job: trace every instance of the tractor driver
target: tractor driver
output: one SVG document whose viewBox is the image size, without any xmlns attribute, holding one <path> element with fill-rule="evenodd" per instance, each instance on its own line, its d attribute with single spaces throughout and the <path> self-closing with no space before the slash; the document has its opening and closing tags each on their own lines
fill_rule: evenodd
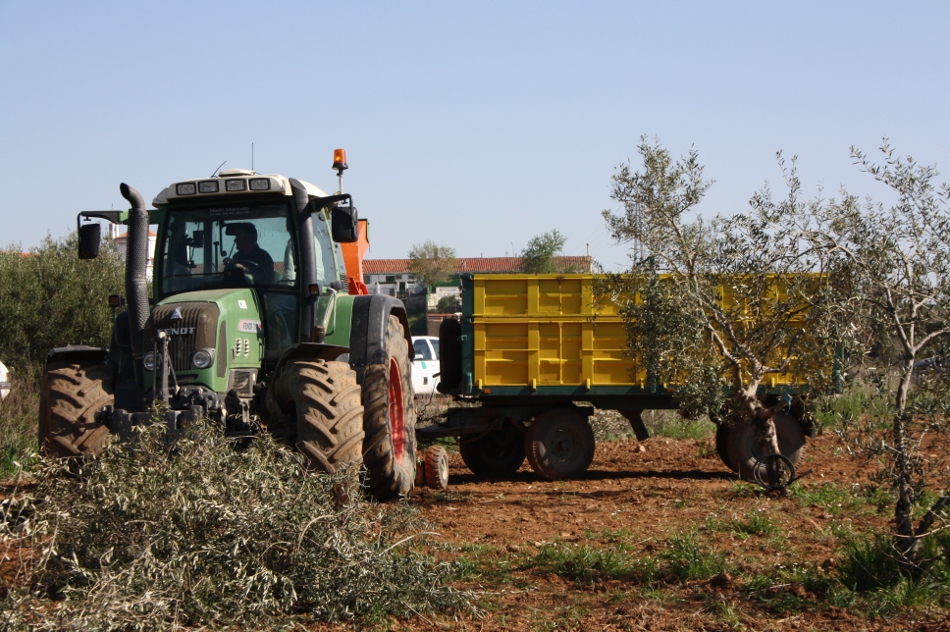
<svg viewBox="0 0 950 632">
<path fill-rule="evenodd" d="M 272 281 L 274 272 L 274 265 L 272 257 L 257 244 L 258 237 L 256 227 L 250 223 L 239 223 L 230 225 L 234 235 L 234 243 L 237 250 L 233 258 L 225 259 L 225 264 L 244 269 L 252 277 L 255 284 L 268 284 Z"/>
</svg>

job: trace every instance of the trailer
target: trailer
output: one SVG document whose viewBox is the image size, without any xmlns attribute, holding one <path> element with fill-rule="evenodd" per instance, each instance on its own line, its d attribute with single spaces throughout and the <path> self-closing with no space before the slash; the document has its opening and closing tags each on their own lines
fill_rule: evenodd
<svg viewBox="0 0 950 632">
<path fill-rule="evenodd" d="M 599 277 L 591 274 L 499 275 L 466 274 L 461 277 L 463 311 L 443 321 L 440 328 L 441 368 L 439 391 L 452 396 L 458 405 L 448 409 L 439 424 L 416 429 L 419 442 L 457 436 L 462 460 L 475 475 L 485 478 L 506 478 L 518 470 L 527 458 L 535 473 L 547 480 L 569 479 L 585 473 L 594 458 L 595 442 L 589 419 L 595 408 L 617 411 L 629 421 L 638 440 L 644 441 L 650 437 L 641 417 L 644 410 L 677 409 L 674 386 L 659 384 L 649 370 L 626 355 L 627 334 L 617 306 L 596 301 L 594 289 Z M 720 420 L 716 436 L 716 450 L 725 465 L 738 472 L 745 459 L 753 462 L 761 456 L 751 425 Z M 796 468 L 804 452 L 805 439 L 814 429 L 800 407 L 789 407 L 773 416 L 781 452 Z M 769 375 L 760 396 L 771 406 L 801 390 L 787 375 Z"/>
</svg>

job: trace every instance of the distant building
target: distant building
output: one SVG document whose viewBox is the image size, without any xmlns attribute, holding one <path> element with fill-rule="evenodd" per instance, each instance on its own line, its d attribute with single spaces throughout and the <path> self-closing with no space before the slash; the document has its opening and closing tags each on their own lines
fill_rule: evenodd
<svg viewBox="0 0 950 632">
<path fill-rule="evenodd" d="M 121 226 L 117 224 L 109 224 L 109 236 L 124 261 L 126 256 L 128 237 L 128 233 L 118 234 Z M 157 240 L 157 234 L 149 229 L 148 236 L 148 240 L 146 270 L 146 277 L 151 281 L 154 261 L 154 256 Z"/>
</svg>

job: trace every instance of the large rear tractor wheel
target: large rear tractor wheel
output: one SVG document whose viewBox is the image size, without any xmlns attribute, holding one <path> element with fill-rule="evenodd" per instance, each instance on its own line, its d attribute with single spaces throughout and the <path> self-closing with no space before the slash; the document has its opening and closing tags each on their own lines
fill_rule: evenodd
<svg viewBox="0 0 950 632">
<path fill-rule="evenodd" d="M 461 439 L 459 446 L 460 454 L 465 464 L 476 476 L 486 479 L 501 479 L 510 477 L 520 468 L 526 459 L 525 444 L 525 434 L 513 425 L 507 424 L 500 429 L 492 431 L 473 440 Z"/>
<path fill-rule="evenodd" d="M 754 428 L 751 422 L 746 421 L 732 427 L 728 441 L 728 452 L 730 458 L 741 478 L 748 480 L 755 480 L 755 470 L 759 463 L 763 456 L 759 448 Z M 775 427 L 780 453 L 789 460 L 797 470 L 804 456 L 806 440 L 801 424 L 793 417 L 784 413 L 776 413 L 772 418 Z"/>
<path fill-rule="evenodd" d="M 280 389 L 286 398 L 283 407 L 287 412 L 295 412 L 297 426 L 296 447 L 306 458 L 310 469 L 332 474 L 346 466 L 353 466 L 354 476 L 362 459 L 362 444 L 363 440 L 362 417 L 363 408 L 360 402 L 360 388 L 357 383 L 355 373 L 346 362 L 315 360 L 296 360 L 282 372 Z"/>
<path fill-rule="evenodd" d="M 108 367 L 100 362 L 79 362 L 52 363 L 45 366 L 41 387 L 41 400 L 39 426 L 39 441 L 42 454 L 53 457 L 81 457 L 97 455 L 105 448 L 110 434 L 107 426 L 94 420 L 94 414 L 104 406 L 112 404 L 114 400 L 111 390 L 111 374 Z"/>
<path fill-rule="evenodd" d="M 364 407 L 363 426 L 365 437 L 363 444 L 363 459 L 368 472 L 368 487 L 372 496 L 381 501 L 407 495 L 413 487 L 416 467 L 415 456 L 416 449 L 414 396 L 410 374 L 411 370 L 407 343 L 402 325 L 396 316 L 389 315 L 385 339 L 386 363 L 367 366 L 362 387 L 362 399 Z"/>
<path fill-rule="evenodd" d="M 574 478 L 586 472 L 593 460 L 595 445 L 595 437 L 588 421 L 583 414 L 571 408 L 555 408 L 538 415 L 529 430 L 526 443 L 528 460 L 536 473 L 546 480 L 560 480 Z"/>
</svg>

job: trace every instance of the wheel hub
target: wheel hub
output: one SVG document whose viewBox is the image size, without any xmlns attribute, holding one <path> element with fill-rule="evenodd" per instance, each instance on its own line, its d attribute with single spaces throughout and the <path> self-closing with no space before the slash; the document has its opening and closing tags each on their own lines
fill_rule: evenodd
<svg viewBox="0 0 950 632">
<path fill-rule="evenodd" d="M 577 450 L 574 435 L 565 429 L 559 429 L 555 434 L 551 442 L 551 453 L 557 460 L 562 462 L 570 460 L 576 457 Z"/>
<path fill-rule="evenodd" d="M 389 371 L 389 416 L 395 461 L 400 462 L 404 458 L 406 441 L 405 432 L 405 413 L 402 383 L 402 378 L 397 360 L 391 357 Z"/>
</svg>

